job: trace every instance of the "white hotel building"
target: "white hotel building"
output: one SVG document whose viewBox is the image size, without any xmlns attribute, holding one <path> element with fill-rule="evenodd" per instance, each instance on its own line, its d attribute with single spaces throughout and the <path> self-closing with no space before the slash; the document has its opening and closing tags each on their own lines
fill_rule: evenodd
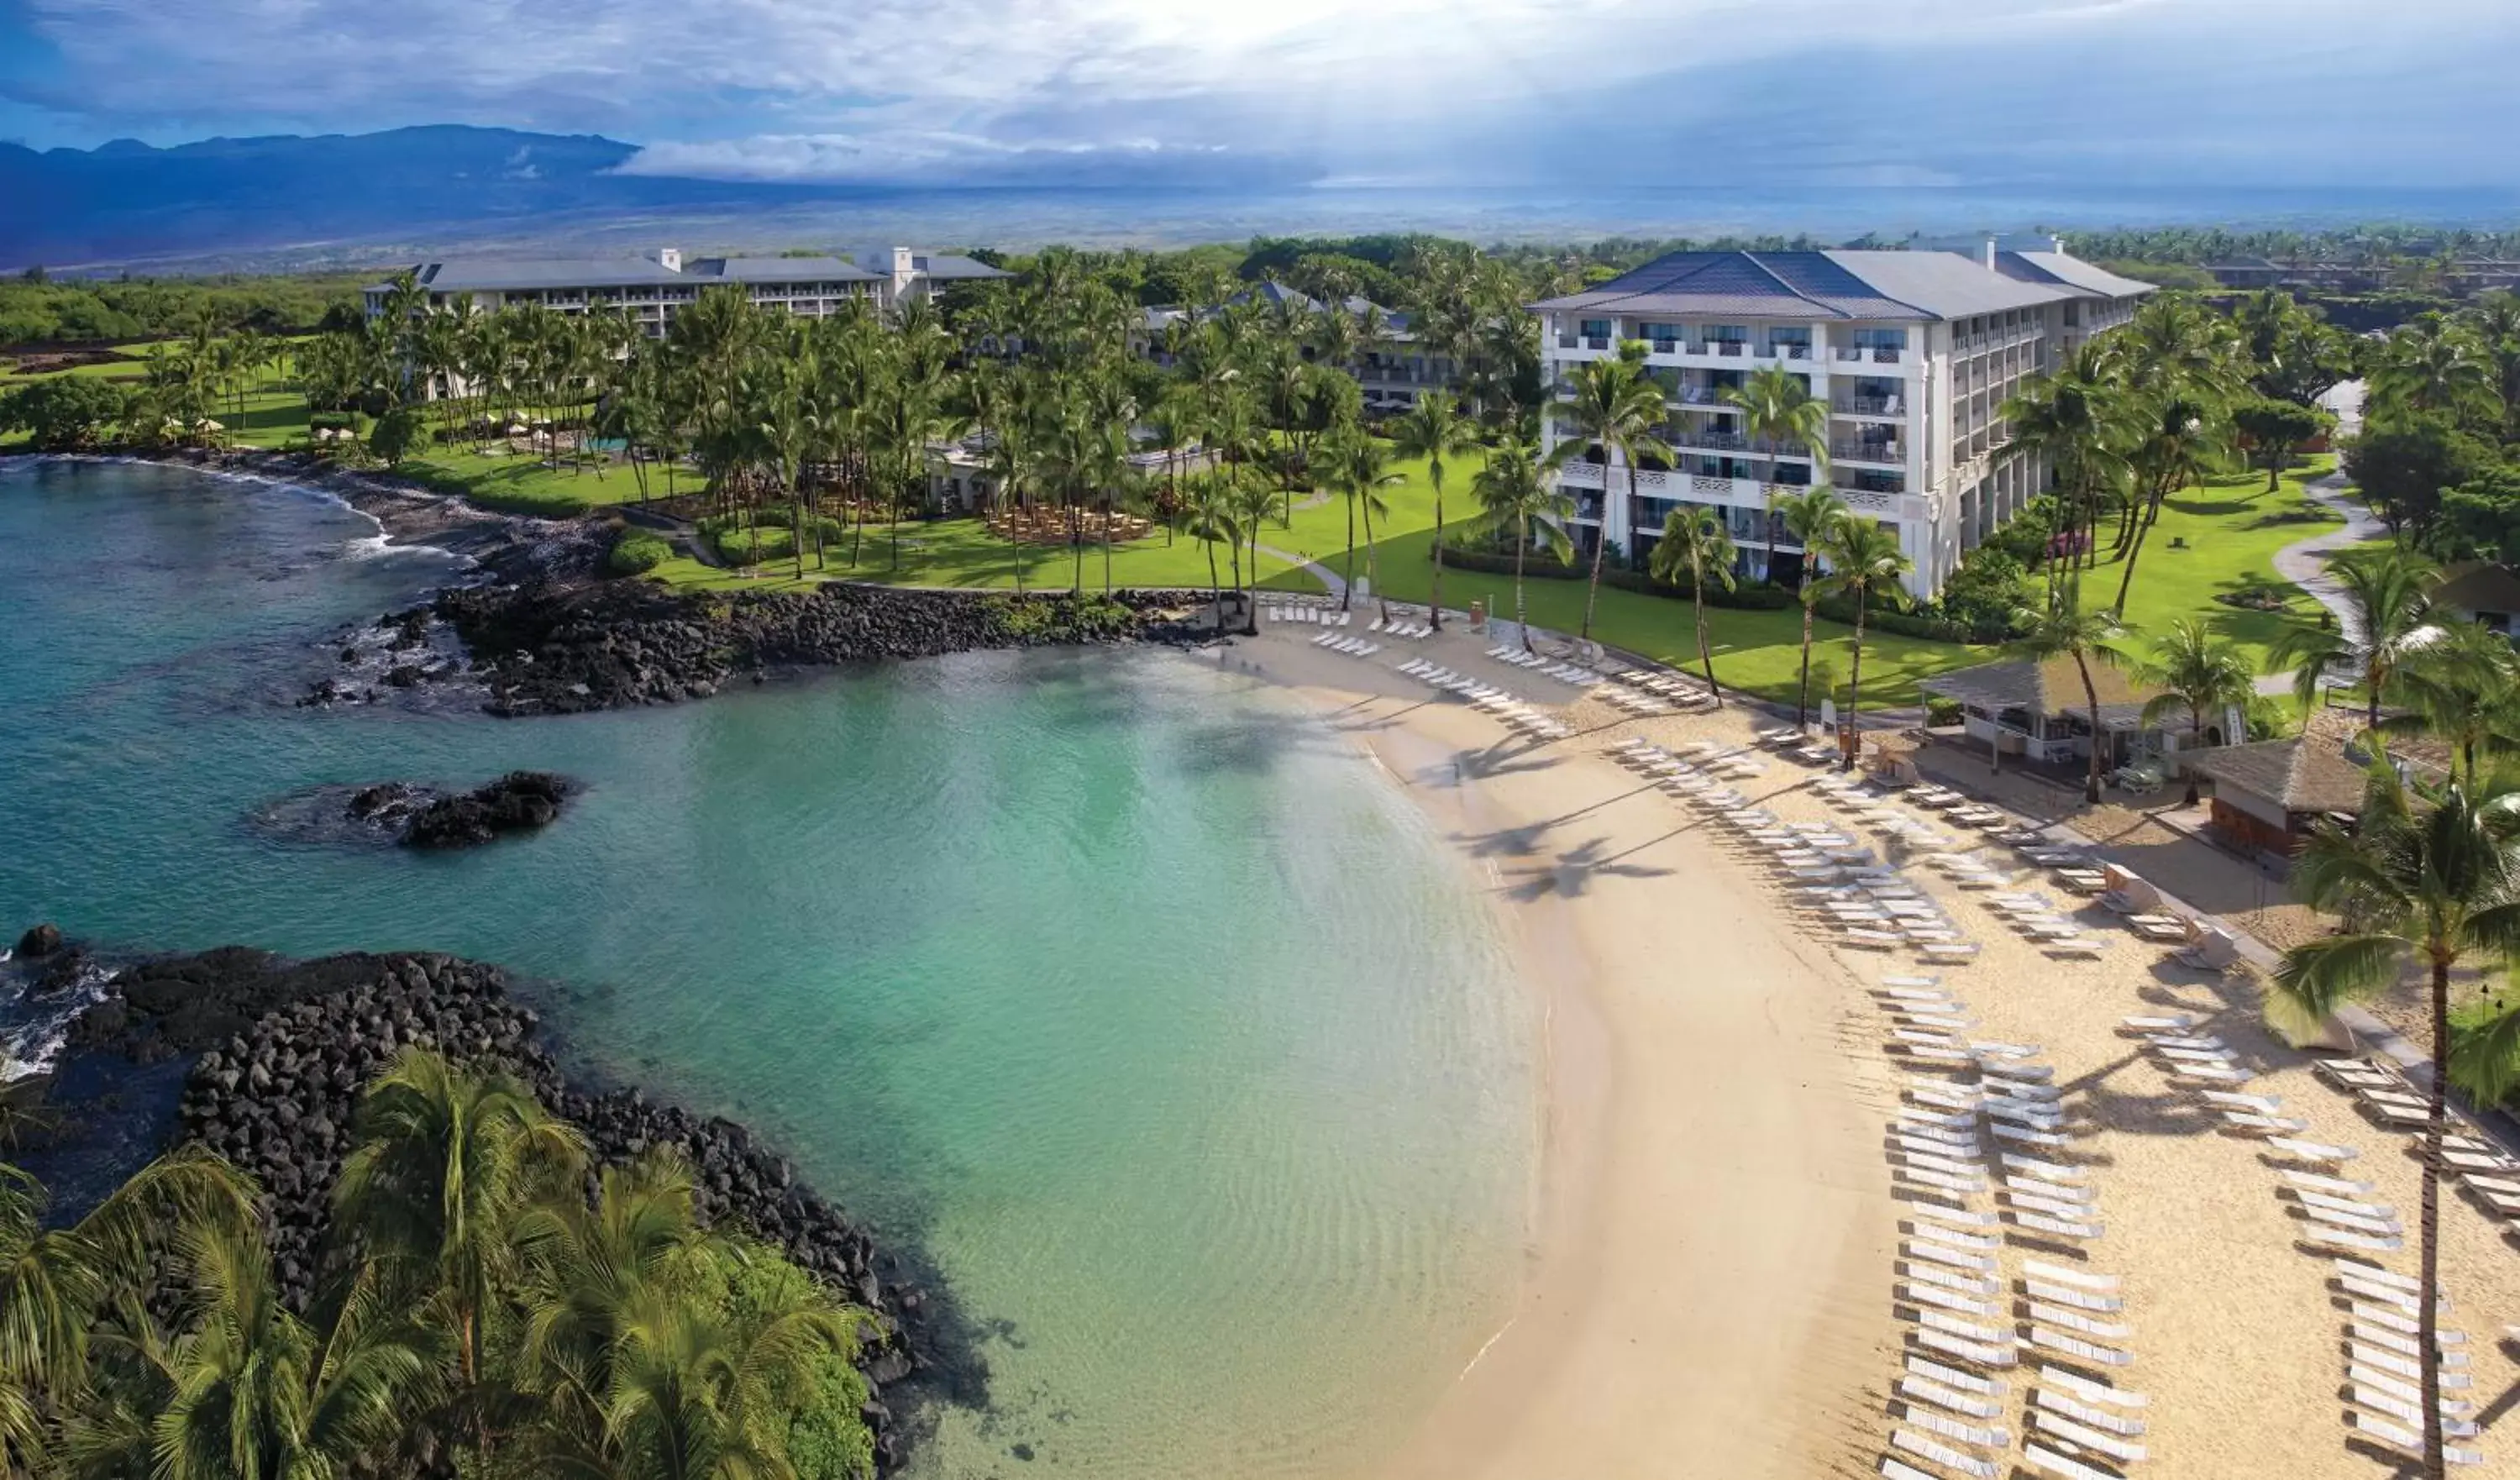
<svg viewBox="0 0 2520 1480">
<path fill-rule="evenodd" d="M 1676 468 L 1638 467 L 1632 508 L 1625 463 L 1596 447 L 1563 466 L 1560 483 L 1578 502 L 1574 531 L 1587 552 L 1605 536 L 1642 564 L 1671 509 L 1689 504 L 1723 509 L 1746 569 L 1787 577 L 1803 554 L 1787 532 L 1761 528 L 1767 482 L 1808 486 L 1817 465 L 1802 447 L 1753 448 L 1721 394 L 1752 371 L 1777 365 L 1803 376 L 1831 410 L 1826 477 L 1853 509 L 1894 529 L 1913 566 L 1906 585 L 1919 599 L 1932 596 L 1969 551 L 2045 488 L 2046 469 L 2022 454 L 2000 455 L 2006 433 L 1998 409 L 2029 380 L 2055 367 L 2080 341 L 2125 322 L 2151 286 L 2112 275 L 2062 251 L 1998 252 L 1991 245 L 1979 258 L 1950 251 L 1678 251 L 1584 292 L 1531 305 L 1543 318 L 1546 378 L 1556 384 L 1580 362 L 1615 355 L 1622 340 L 1643 341 L 1649 374 L 1666 391 L 1665 441 L 1679 457 Z M 1566 435 L 1554 420 L 1544 431 L 1544 452 Z"/>
<path fill-rule="evenodd" d="M 714 257 L 686 260 L 678 249 L 664 248 L 646 258 L 480 259 L 419 263 L 410 269 L 432 310 L 447 309 L 462 297 L 483 312 L 526 302 L 576 315 L 597 306 L 617 307 L 652 337 L 662 337 L 676 313 L 712 286 L 740 286 L 755 303 L 806 317 L 834 316 L 852 299 L 873 299 L 881 309 L 930 297 L 952 283 L 1012 276 L 967 256 L 925 253 L 898 247 L 859 254 L 876 265 L 836 256 Z M 379 316 L 394 285 L 385 281 L 363 289 L 368 316 Z"/>
</svg>

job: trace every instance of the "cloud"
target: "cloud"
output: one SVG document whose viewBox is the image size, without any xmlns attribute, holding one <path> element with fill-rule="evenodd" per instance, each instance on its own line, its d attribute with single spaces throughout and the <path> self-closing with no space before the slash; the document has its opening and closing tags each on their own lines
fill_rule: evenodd
<svg viewBox="0 0 2520 1480">
<path fill-rule="evenodd" d="M 0 0 L 0 55 L 13 25 L 48 66 L 0 71 L 0 98 L 74 119 L 90 135 L 350 129 L 447 121 L 610 134 L 649 146 L 629 170 L 725 179 L 888 183 L 1355 177 L 1504 183 L 1598 176 L 1628 183 L 1768 177 L 1919 181 L 2179 155 L 2224 169 L 2327 149 L 2332 172 L 2383 167 L 2503 180 L 2516 168 L 2491 142 L 2516 120 L 2487 63 L 2520 48 L 2520 9 L 2502 0 L 2288 0 L 2277 18 L 2263 0 L 419 0 L 354 8 L 309 0 Z"/>
<path fill-rule="evenodd" d="M 1151 137 L 1012 143 L 974 134 L 932 133 L 778 134 L 700 142 L 671 142 L 648 146 L 612 171 L 619 174 L 789 184 L 913 186 L 949 182 L 963 185 L 1146 184 L 1266 184 L 1312 178 L 1318 171 L 1311 162 L 1220 144 L 1169 144 Z"/>
</svg>

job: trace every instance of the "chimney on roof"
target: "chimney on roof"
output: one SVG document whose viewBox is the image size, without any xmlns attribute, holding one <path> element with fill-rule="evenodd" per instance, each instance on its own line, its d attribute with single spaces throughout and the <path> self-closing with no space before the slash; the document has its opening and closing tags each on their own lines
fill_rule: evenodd
<svg viewBox="0 0 2520 1480">
<path fill-rule="evenodd" d="M 654 260 L 667 271 L 679 273 L 682 269 L 682 255 L 677 247 L 659 247 L 654 255 Z"/>
<path fill-rule="evenodd" d="M 1998 239 L 1994 234 L 1988 234 L 1984 240 L 1982 258 L 1982 265 L 1989 271 L 1996 271 L 1998 254 Z"/>
<path fill-rule="evenodd" d="M 892 301 L 898 303 L 908 295 L 917 275 L 915 252 L 908 247 L 895 247 L 891 252 L 890 294 Z"/>
<path fill-rule="evenodd" d="M 2050 250 L 2056 255 L 2065 256 L 2071 255 L 2067 247 L 2065 239 L 2060 235 L 2050 235 Z"/>
</svg>

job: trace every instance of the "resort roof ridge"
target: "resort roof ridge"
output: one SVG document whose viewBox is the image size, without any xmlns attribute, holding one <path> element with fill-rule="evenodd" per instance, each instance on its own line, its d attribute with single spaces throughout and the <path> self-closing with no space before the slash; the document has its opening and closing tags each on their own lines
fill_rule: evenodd
<svg viewBox="0 0 2520 1480">
<path fill-rule="evenodd" d="M 2079 298 L 2127 296 L 2150 292 L 2150 285 L 2133 282 L 2057 251 L 1988 253 L 1984 258 L 1940 250 L 1825 249 L 1822 250 L 1677 250 L 1584 291 L 1531 304 L 1536 310 L 1583 310 L 1840 320 L 1915 319 L 1949 320 Z"/>
<path fill-rule="evenodd" d="M 776 255 L 722 255 L 686 258 L 679 250 L 666 247 L 647 255 L 509 256 L 493 253 L 418 262 L 408 269 L 421 287 L 436 293 L 736 283 L 880 283 L 907 276 L 942 282 L 1009 277 L 1012 275 L 965 254 L 920 251 L 906 247 L 864 249 L 844 254 Z M 391 281 L 367 286 L 368 294 L 391 292 Z"/>
</svg>

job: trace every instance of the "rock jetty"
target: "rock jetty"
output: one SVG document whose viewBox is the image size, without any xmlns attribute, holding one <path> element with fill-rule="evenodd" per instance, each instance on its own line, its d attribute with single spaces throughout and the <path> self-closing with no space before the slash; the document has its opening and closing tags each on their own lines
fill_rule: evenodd
<svg viewBox="0 0 2520 1480">
<path fill-rule="evenodd" d="M 72 1046 L 151 1060 L 198 1053 L 178 1104 L 178 1139 L 200 1143 L 250 1174 L 264 1190 L 278 1277 L 286 1300 L 301 1310 L 316 1288 L 329 1219 L 328 1193 L 346 1152 L 358 1095 L 406 1046 L 428 1047 L 468 1067 L 512 1073 L 583 1133 L 599 1163 L 625 1165 L 655 1146 L 677 1148 L 694 1169 L 699 1214 L 774 1245 L 835 1292 L 875 1315 L 860 1364 L 878 1396 L 867 1412 L 888 1468 L 905 1437 L 879 1391 L 925 1369 L 937 1345 L 955 1339 L 942 1306 L 842 1214 L 798 1181 L 792 1168 L 735 1122 L 651 1101 L 639 1089 L 572 1086 L 540 1040 L 538 1014 L 513 998 L 501 968 L 438 954 L 347 955 L 294 963 L 250 948 L 231 947 L 131 966 L 115 978 L 115 991 L 73 1023 Z"/>
<path fill-rule="evenodd" d="M 466 643 L 475 674 L 489 686 L 488 711 L 507 716 L 578 712 L 706 697 L 738 676 L 787 668 L 1061 644 L 1194 640 L 1207 634 L 1188 621 L 1205 594 L 1192 591 L 1121 591 L 1110 596 L 926 591 L 834 583 L 808 592 L 679 594 L 643 582 L 460 587 L 440 594 L 435 606 Z"/>
</svg>

